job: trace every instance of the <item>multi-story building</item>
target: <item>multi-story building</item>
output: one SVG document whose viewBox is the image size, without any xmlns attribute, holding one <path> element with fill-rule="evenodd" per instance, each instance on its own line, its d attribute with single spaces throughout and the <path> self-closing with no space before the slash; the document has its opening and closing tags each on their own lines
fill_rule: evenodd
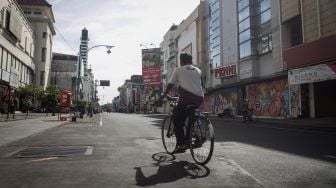
<svg viewBox="0 0 336 188">
<path fill-rule="evenodd" d="M 248 99 L 250 106 L 255 109 L 255 114 L 259 116 L 278 117 L 285 117 L 289 116 L 289 104 L 287 74 L 281 60 L 280 19 L 280 7 L 278 1 L 264 0 L 231 0 L 223 1 L 209 0 L 210 11 L 209 16 L 209 37 L 211 77 L 210 86 L 208 90 L 204 107 L 213 113 L 218 113 L 227 108 L 231 108 L 235 114 L 241 114 L 240 110 L 244 99 Z"/>
<path fill-rule="evenodd" d="M 81 32 L 81 36 L 80 41 L 81 39 L 80 48 L 80 58 L 83 65 L 84 66 L 82 70 L 85 72 L 83 72 L 84 76 L 82 77 L 81 77 L 80 81 L 82 88 L 80 96 L 82 100 L 88 101 L 92 101 L 95 95 L 94 90 L 95 92 L 94 85 L 94 76 L 91 68 L 92 67 L 88 68 L 88 41 L 89 43 L 88 31 L 85 27 Z"/>
<path fill-rule="evenodd" d="M 7 111 L 9 95 L 14 95 L 16 88 L 28 84 L 32 84 L 35 70 L 35 64 L 33 59 L 34 55 L 34 31 L 32 26 L 15 0 L 5 0 L 0 2 L 0 66 L 0 113 L 8 112 Z"/>
<path fill-rule="evenodd" d="M 288 79 L 290 90 L 290 107 L 291 115 L 295 117 L 301 116 L 304 117 L 336 117 L 336 79 L 336 1 L 330 0 L 281 0 L 281 7 L 282 48 L 284 67 L 288 70 Z"/>
<path fill-rule="evenodd" d="M 35 85 L 45 87 L 49 85 L 50 81 L 50 73 L 52 57 L 52 52 L 53 38 L 56 33 L 54 27 L 55 20 L 54 17 L 51 5 L 47 1 L 43 0 L 37 0 L 33 1 L 29 0 L 17 0 L 18 4 L 20 5 L 31 24 L 32 24 L 34 32 L 34 42 L 35 46 L 34 55 L 34 61 L 36 65 L 35 76 Z"/>
<path fill-rule="evenodd" d="M 62 90 L 71 91 L 74 97 L 76 87 L 77 67 L 78 60 L 78 56 L 65 54 L 57 53 L 53 53 L 53 58 L 51 68 L 51 75 L 50 84 L 53 85 L 57 85 L 61 91 Z"/>
<path fill-rule="evenodd" d="M 204 1 L 200 1 L 200 3 L 189 16 L 178 25 L 179 26 L 174 25 L 170 28 L 164 36 L 164 39 L 160 46 L 162 52 L 161 59 L 162 78 L 161 80 L 163 89 L 166 87 L 174 69 L 180 65 L 179 56 L 182 52 L 186 52 L 191 54 L 193 58 L 193 64 L 197 66 L 202 69 L 202 73 L 203 83 L 206 83 L 209 78 L 208 72 L 209 72 L 208 59 L 208 52 L 207 39 L 208 41 L 207 32 L 207 28 L 208 23 L 207 19 L 208 13 L 207 3 Z M 163 107 L 158 109 L 159 112 L 167 113 L 169 110 L 169 104 L 163 103 Z M 177 91 L 174 88 L 171 94 L 175 95 Z"/>
</svg>

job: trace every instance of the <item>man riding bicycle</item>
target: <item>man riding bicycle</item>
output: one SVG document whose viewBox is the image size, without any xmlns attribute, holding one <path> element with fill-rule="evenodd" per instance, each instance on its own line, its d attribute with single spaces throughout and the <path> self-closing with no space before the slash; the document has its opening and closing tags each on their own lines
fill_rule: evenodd
<svg viewBox="0 0 336 188">
<path fill-rule="evenodd" d="M 165 91 L 161 94 L 160 101 L 170 92 L 174 85 L 178 85 L 179 98 L 178 103 L 173 113 L 175 117 L 173 121 L 174 125 L 174 130 L 176 137 L 177 142 L 177 146 L 175 152 L 178 153 L 184 152 L 188 147 L 189 143 L 185 143 L 189 135 L 184 135 L 184 131 L 183 127 L 187 117 L 190 112 L 190 109 L 188 109 L 188 106 L 192 105 L 198 108 L 203 102 L 204 95 L 202 87 L 201 74 L 201 70 L 198 68 L 192 65 L 192 56 L 187 53 L 180 53 L 180 66 L 175 69 L 170 79 L 167 87 Z M 188 133 L 190 131 L 185 131 Z"/>
</svg>

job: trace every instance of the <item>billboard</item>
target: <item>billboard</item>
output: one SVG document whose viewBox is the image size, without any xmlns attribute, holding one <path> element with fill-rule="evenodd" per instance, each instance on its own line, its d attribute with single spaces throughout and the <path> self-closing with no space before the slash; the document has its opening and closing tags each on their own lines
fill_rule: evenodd
<svg viewBox="0 0 336 188">
<path fill-rule="evenodd" d="M 142 49 L 142 75 L 145 88 L 156 87 L 160 87 L 161 85 L 161 77 L 160 54 L 160 48 L 153 48 L 149 49 Z"/>
<path fill-rule="evenodd" d="M 160 76 L 161 72 L 161 67 L 159 66 L 153 66 L 151 67 L 143 67 L 142 70 L 143 79 L 145 88 L 154 87 L 160 87 L 161 85 L 161 80 Z"/>
</svg>

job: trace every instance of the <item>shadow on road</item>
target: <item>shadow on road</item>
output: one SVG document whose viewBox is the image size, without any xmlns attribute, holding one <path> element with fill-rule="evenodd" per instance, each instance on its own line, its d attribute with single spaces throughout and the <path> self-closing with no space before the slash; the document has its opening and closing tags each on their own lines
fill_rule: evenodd
<svg viewBox="0 0 336 188">
<path fill-rule="evenodd" d="M 210 171 L 207 167 L 185 161 L 174 161 L 176 156 L 165 153 L 161 152 L 162 153 L 157 153 L 152 155 L 152 159 L 155 160 L 153 164 L 148 166 L 134 167 L 136 171 L 135 178 L 138 186 L 150 186 L 159 184 L 164 183 L 174 182 L 180 179 L 184 178 L 195 179 L 207 177 L 210 173 Z M 152 175 L 146 176 L 144 173 L 145 168 L 157 168 L 157 173 Z"/>
<path fill-rule="evenodd" d="M 335 132 L 320 132 L 313 130 L 307 130 L 306 128 L 294 127 L 296 129 L 290 129 L 291 125 L 284 127 L 275 126 L 267 122 L 257 121 L 249 122 L 245 123 L 236 119 L 217 119 L 219 118 L 211 120 L 215 130 L 215 142 L 221 142 L 225 148 L 226 143 L 235 142 L 243 143 L 257 146 L 273 150 L 283 151 L 284 152 L 294 154 L 326 161 L 336 163 L 336 136 Z M 152 118 L 152 125 L 159 127 L 161 127 L 162 121 L 165 116 L 161 115 L 162 116 L 146 116 Z"/>
</svg>

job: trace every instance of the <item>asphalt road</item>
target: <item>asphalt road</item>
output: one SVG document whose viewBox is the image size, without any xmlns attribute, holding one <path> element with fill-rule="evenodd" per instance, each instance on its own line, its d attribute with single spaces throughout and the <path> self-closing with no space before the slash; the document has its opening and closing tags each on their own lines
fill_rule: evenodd
<svg viewBox="0 0 336 188">
<path fill-rule="evenodd" d="M 189 153 L 173 155 L 164 154 L 160 136 L 160 125 L 162 121 L 162 116 L 134 114 L 106 113 L 85 121 L 58 126 L 7 144 L 0 147 L 0 187 L 85 187 L 140 187 L 144 186 L 163 187 L 318 187 L 336 187 L 336 134 L 330 132 L 312 131 L 272 127 L 258 122 L 254 123 L 244 124 L 239 121 L 230 121 L 223 119 L 212 119 L 215 129 L 216 139 L 214 155 L 210 163 L 205 166 L 195 165 Z M 26 148 L 41 149 L 48 152 L 57 151 L 63 151 L 63 156 L 58 155 L 52 156 L 36 156 L 41 151 L 35 152 L 35 156 L 18 157 L 17 151 L 24 154 Z M 84 153 L 79 153 L 84 146 L 88 148 Z"/>
</svg>

